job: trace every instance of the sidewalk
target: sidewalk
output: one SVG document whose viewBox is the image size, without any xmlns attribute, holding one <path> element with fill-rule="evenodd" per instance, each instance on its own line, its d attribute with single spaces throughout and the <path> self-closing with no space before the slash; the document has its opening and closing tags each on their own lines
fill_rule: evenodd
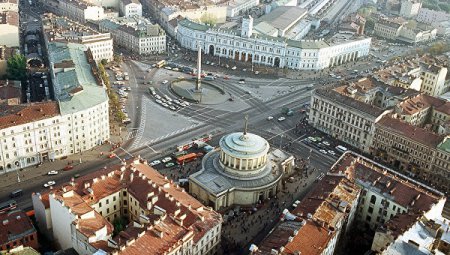
<svg viewBox="0 0 450 255">
<path fill-rule="evenodd" d="M 111 123 L 110 128 L 111 132 L 110 142 L 96 147 L 90 150 L 68 156 L 63 159 L 57 159 L 52 162 L 46 161 L 38 167 L 36 166 L 32 166 L 21 170 L 8 172 L 1 175 L 0 182 L 0 192 L 2 193 L 7 190 L 9 191 L 15 188 L 12 187 L 18 185 L 18 174 L 20 178 L 20 183 L 24 183 L 31 180 L 39 178 L 53 170 L 61 172 L 67 165 L 71 165 L 75 168 L 71 171 L 74 175 L 82 169 L 88 167 L 87 163 L 91 163 L 106 159 L 114 144 L 123 143 L 128 135 L 126 128 L 123 127 L 119 137 L 119 123 Z M 103 151 L 103 156 L 101 155 Z"/>
</svg>

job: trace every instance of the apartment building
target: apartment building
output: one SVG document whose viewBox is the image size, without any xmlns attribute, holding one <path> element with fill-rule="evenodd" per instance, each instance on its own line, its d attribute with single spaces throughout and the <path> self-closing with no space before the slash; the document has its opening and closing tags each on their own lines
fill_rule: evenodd
<svg viewBox="0 0 450 255">
<path fill-rule="evenodd" d="M 4 251 L 9 251 L 22 246 L 25 247 L 30 247 L 38 250 L 39 246 L 37 232 L 30 219 L 23 211 L 17 209 L 13 209 L 8 211 L 0 213 L 0 252 L 2 255 Z"/>
<path fill-rule="evenodd" d="M 59 15 L 65 16 L 73 20 L 84 24 L 89 20 L 97 21 L 106 18 L 105 12 L 103 7 L 92 4 L 86 1 L 59 0 L 56 0 L 56 7 L 55 12 Z"/>
<path fill-rule="evenodd" d="M 413 0 L 402 0 L 401 3 L 400 8 L 399 15 L 406 18 L 410 18 L 415 16 L 418 15 L 419 11 L 420 10 L 422 6 L 422 2 L 421 1 Z"/>
<path fill-rule="evenodd" d="M 342 155 L 323 178 L 305 197 L 292 212 L 285 210 L 283 214 L 284 222 L 278 225 L 257 247 L 253 253 L 258 254 L 288 255 L 303 254 L 313 255 L 318 254 L 334 254 L 337 237 L 352 229 L 352 221 L 357 221 L 359 226 L 363 226 L 376 231 L 372 246 L 372 251 L 379 252 L 391 245 L 395 246 L 396 240 L 399 235 L 407 235 L 411 226 L 419 222 L 420 216 L 430 219 L 442 219 L 441 215 L 446 199 L 443 193 L 418 182 L 358 154 L 351 152 L 347 152 Z M 414 242 L 420 242 L 421 236 L 408 236 Z M 417 246 L 408 253 L 398 253 L 402 254 L 415 254 L 414 251 L 424 248 Z M 395 235 L 384 230 L 395 231 Z"/>
<path fill-rule="evenodd" d="M 109 115 L 108 98 L 96 68 L 96 64 L 89 50 L 83 45 L 71 43 L 67 44 L 51 41 L 48 45 L 48 54 L 51 65 L 50 71 L 56 102 L 51 102 L 27 104 L 11 104 L 9 99 L 3 106 L 6 110 L 0 114 L 0 173 L 16 170 L 31 166 L 47 160 L 53 161 L 58 158 L 91 149 L 109 140 Z"/>
<path fill-rule="evenodd" d="M 18 6 L 18 1 L 16 0 L 1 0 L 0 3 L 0 12 L 11 11 L 17 12 L 19 11 Z"/>
<path fill-rule="evenodd" d="M 121 0 L 119 4 L 120 6 L 120 15 L 126 17 L 138 16 L 142 16 L 142 5 L 139 0 Z"/>
<path fill-rule="evenodd" d="M 405 23 L 400 21 L 394 20 L 390 20 L 380 19 L 375 23 L 374 30 L 374 34 L 377 36 L 387 39 L 392 40 L 396 40 L 400 32 L 400 31 L 404 24 Z"/>
<path fill-rule="evenodd" d="M 220 241 L 222 218 L 220 214 L 205 206 L 188 194 L 185 190 L 150 167 L 145 160 L 134 158 L 120 165 L 109 166 L 60 186 L 43 194 L 33 194 L 32 199 L 37 221 L 41 229 L 47 230 L 62 249 L 73 248 L 80 254 L 125 254 L 129 255 L 138 254 L 214 254 Z M 122 218 L 129 222 L 123 230 L 114 236 L 112 234 L 114 227 L 112 221 Z"/>
<path fill-rule="evenodd" d="M 140 2 L 146 9 L 150 11 L 151 16 L 156 18 L 158 22 L 164 29 L 168 29 L 170 21 L 177 18 L 182 17 L 198 21 L 211 21 L 217 24 L 225 23 L 227 15 L 227 5 L 230 0 L 215 0 L 193 1 L 163 0 L 144 0 Z"/>
<path fill-rule="evenodd" d="M 353 183 L 343 175 L 327 175 L 317 184 L 313 188 L 300 202 L 296 208 L 290 212 L 286 209 L 284 213 L 284 221 L 277 226 L 260 244 L 257 244 L 258 249 L 252 254 L 287 254 L 330 255 L 334 254 L 337 244 L 340 239 L 351 226 L 355 218 L 360 192 L 360 188 Z"/>
<path fill-rule="evenodd" d="M 398 60 L 379 70 L 374 73 L 373 77 L 377 80 L 390 85 L 405 88 L 405 89 L 410 88 L 427 94 L 428 95 L 436 97 L 446 93 L 449 89 L 446 78 L 448 70 L 445 62 L 442 62 L 435 58 L 430 58 L 426 55 L 419 57 L 415 57 Z"/>
<path fill-rule="evenodd" d="M 425 93 L 428 95 L 437 97 L 447 92 L 448 88 L 448 84 L 446 84 L 446 78 L 448 70 L 446 67 L 440 66 L 434 64 L 432 65 L 423 65 L 422 70 L 421 77 L 423 81 L 420 91 Z"/>
<path fill-rule="evenodd" d="M 6 11 L 4 12 L 0 12 L 0 38 L 2 38 L 2 45 L 4 45 L 7 47 L 19 47 L 19 13 L 15 11 Z"/>
<path fill-rule="evenodd" d="M 423 28 L 410 28 L 406 26 L 407 22 L 400 19 L 380 19 L 375 23 L 374 32 L 375 35 L 386 39 L 395 41 L 396 40 L 411 44 L 415 44 L 421 42 L 430 41 L 436 39 L 437 29 L 431 27 Z"/>
<path fill-rule="evenodd" d="M 450 20 L 450 14 L 443 11 L 438 11 L 425 8 L 421 8 L 418 13 L 416 19 L 419 23 L 420 22 L 428 24 L 432 24 L 436 22 L 438 22 Z"/>
<path fill-rule="evenodd" d="M 227 7 L 227 17 L 233 17 L 237 16 L 250 9 L 253 7 L 258 6 L 260 2 L 259 0 L 230 0 Z"/>
<path fill-rule="evenodd" d="M 116 44 L 125 48 L 136 54 L 141 54 L 145 55 L 154 54 L 158 54 L 166 52 L 166 33 L 158 24 L 154 24 L 149 20 L 142 17 L 135 16 L 131 17 L 124 17 L 113 19 L 107 19 L 99 22 L 99 30 L 103 32 L 110 32 Z"/>
<path fill-rule="evenodd" d="M 389 86 L 370 78 L 364 78 L 359 80 L 348 82 L 344 85 L 329 86 L 317 89 L 313 91 L 310 104 L 309 123 L 314 127 L 332 136 L 365 152 L 369 152 L 375 130 L 375 123 L 380 120 L 383 116 L 391 112 L 391 108 L 408 97 L 419 93 L 418 92 Z"/>
<path fill-rule="evenodd" d="M 104 59 L 112 62 L 114 53 L 113 50 L 113 39 L 109 33 L 100 33 L 87 26 L 85 26 L 68 18 L 55 15 L 51 13 L 45 13 L 42 17 L 42 24 L 44 36 L 44 40 L 47 45 L 50 42 L 76 43 L 85 45 L 91 52 L 95 61 L 100 61 Z"/>
</svg>

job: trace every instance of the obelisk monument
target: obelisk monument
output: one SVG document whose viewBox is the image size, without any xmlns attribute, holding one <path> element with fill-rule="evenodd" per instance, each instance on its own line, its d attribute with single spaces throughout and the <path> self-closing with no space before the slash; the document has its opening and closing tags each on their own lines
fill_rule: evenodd
<svg viewBox="0 0 450 255">
<path fill-rule="evenodd" d="M 201 92 L 201 46 L 199 42 L 198 46 L 198 50 L 197 67 L 197 75 L 196 88 L 196 92 Z"/>
</svg>

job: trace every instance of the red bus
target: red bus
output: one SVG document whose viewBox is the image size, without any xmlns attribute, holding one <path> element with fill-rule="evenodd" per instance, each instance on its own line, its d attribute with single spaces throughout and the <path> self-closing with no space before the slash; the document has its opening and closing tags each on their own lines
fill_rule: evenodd
<svg viewBox="0 0 450 255">
<path fill-rule="evenodd" d="M 194 160 L 197 158 L 197 154 L 195 153 L 188 153 L 190 154 L 183 155 L 179 157 L 177 157 L 177 163 L 181 165 L 182 164 L 193 161 Z"/>
</svg>

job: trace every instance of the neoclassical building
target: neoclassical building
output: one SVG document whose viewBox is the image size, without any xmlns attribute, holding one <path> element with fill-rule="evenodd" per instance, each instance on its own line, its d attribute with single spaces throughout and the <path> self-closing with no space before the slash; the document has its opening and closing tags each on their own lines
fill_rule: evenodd
<svg viewBox="0 0 450 255">
<path fill-rule="evenodd" d="M 197 51 L 200 43 L 203 53 L 239 61 L 282 68 L 287 68 L 301 70 L 319 70 L 349 62 L 354 61 L 369 54 L 371 42 L 371 38 L 365 37 L 359 37 L 342 40 L 333 40 L 333 42 L 328 42 L 321 40 L 293 40 L 282 37 L 277 37 L 260 34 L 254 31 L 253 26 L 253 19 L 250 17 L 242 19 L 242 28 L 240 31 L 231 29 L 216 28 L 201 24 L 185 19 L 178 22 L 177 35 L 176 37 L 181 46 L 190 50 Z"/>
<path fill-rule="evenodd" d="M 270 150 L 270 145 L 265 139 L 257 135 L 245 132 L 231 133 L 221 138 L 219 144 L 219 148 L 206 154 L 202 162 L 202 170 L 190 176 L 189 181 L 189 189 L 191 194 L 205 204 L 214 208 L 215 210 L 235 204 L 240 205 L 251 205 L 275 195 L 281 187 L 281 183 L 282 177 L 288 174 L 293 170 L 294 162 L 294 157 L 285 153 L 279 149 Z"/>
</svg>

